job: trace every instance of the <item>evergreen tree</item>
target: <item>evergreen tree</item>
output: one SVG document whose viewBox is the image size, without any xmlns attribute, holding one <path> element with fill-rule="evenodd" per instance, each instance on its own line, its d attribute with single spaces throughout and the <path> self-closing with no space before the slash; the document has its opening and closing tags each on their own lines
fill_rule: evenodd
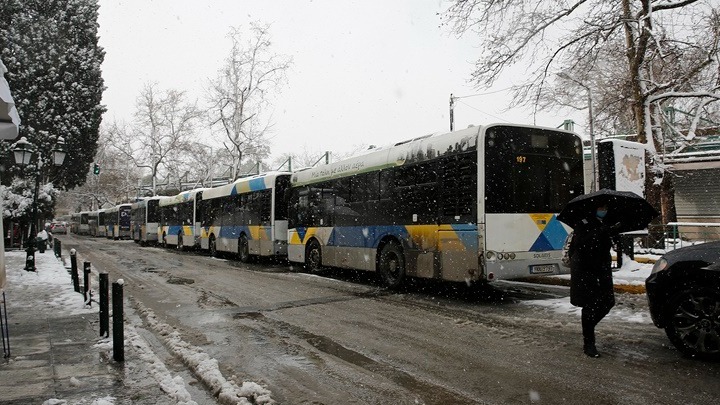
<svg viewBox="0 0 720 405">
<path fill-rule="evenodd" d="M 21 119 L 20 136 L 24 136 L 39 149 L 43 157 L 51 158 L 51 150 L 60 136 L 65 139 L 68 154 L 62 167 L 56 168 L 48 161 L 45 166 L 43 182 L 50 181 L 56 188 L 67 189 L 83 184 L 96 151 L 101 118 L 106 109 L 101 103 L 104 82 L 101 76 L 101 64 L 104 58 L 104 51 L 98 44 L 98 0 L 3 0 L 0 4 L 0 55 L 8 70 L 6 75 Z M 34 166 L 27 169 L 25 179 L 33 179 L 38 170 Z M 0 147 L 5 150 L 11 148 L 11 143 L 5 143 Z M 7 183 L 13 177 L 5 175 L 2 180 Z"/>
</svg>

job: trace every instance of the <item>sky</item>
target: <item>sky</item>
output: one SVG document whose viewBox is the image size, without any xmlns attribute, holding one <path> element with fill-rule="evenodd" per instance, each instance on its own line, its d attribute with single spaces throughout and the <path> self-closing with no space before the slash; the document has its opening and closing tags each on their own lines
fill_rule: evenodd
<svg viewBox="0 0 720 405">
<path fill-rule="evenodd" d="M 131 120 L 136 98 L 145 83 L 157 83 L 161 89 L 185 90 L 190 99 L 203 103 L 208 80 L 216 75 L 230 49 L 229 27 L 247 28 L 254 21 L 270 24 L 273 53 L 293 57 L 293 65 L 287 76 L 287 83 L 273 102 L 271 148 L 273 156 L 301 150 L 347 152 L 361 145 L 385 145 L 432 133 L 449 131 L 449 94 L 462 97 L 455 106 L 455 128 L 498 122 L 533 123 L 557 128 L 567 117 L 582 122 L 583 112 L 572 112 L 572 116 L 545 113 L 534 118 L 528 111 L 506 110 L 509 100 L 507 89 L 523 70 L 511 72 L 489 89 L 477 89 L 469 83 L 479 41 L 472 34 L 459 39 L 441 24 L 439 15 L 449 4 L 440 0 L 365 0 L 361 1 L 301 0 L 294 1 L 232 0 L 99 0 L 99 43 L 106 51 L 103 74 L 107 88 L 102 99 L 108 110 L 103 121 Z M 210 139 L 199 139 L 211 145 Z"/>
</svg>

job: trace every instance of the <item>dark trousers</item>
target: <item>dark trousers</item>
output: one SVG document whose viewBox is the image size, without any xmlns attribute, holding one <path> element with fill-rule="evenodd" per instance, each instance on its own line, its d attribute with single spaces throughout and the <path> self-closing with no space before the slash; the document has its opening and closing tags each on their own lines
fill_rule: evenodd
<svg viewBox="0 0 720 405">
<path fill-rule="evenodd" d="M 581 316 L 582 329 L 584 342 L 590 344 L 595 344 L 595 327 L 609 312 L 614 305 L 614 295 L 608 296 L 599 296 L 592 300 L 582 307 Z"/>
</svg>

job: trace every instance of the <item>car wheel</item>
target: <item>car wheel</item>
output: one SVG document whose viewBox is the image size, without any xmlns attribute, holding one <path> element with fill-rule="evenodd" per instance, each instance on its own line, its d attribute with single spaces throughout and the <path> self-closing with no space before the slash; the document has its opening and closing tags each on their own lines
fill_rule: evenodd
<svg viewBox="0 0 720 405">
<path fill-rule="evenodd" d="M 218 255 L 216 243 L 216 240 L 214 236 L 211 236 L 209 242 L 209 251 L 211 256 L 213 257 L 217 257 Z"/>
<path fill-rule="evenodd" d="M 405 278 L 405 267 L 404 256 L 399 246 L 395 243 L 392 242 L 387 244 L 382 249 L 378 261 L 378 270 L 383 282 L 388 288 L 395 289 L 401 286 Z"/>
<path fill-rule="evenodd" d="M 248 240 L 247 239 L 245 235 L 241 236 L 238 242 L 238 252 L 239 260 L 243 263 L 248 263 L 250 259 L 249 248 Z"/>
<path fill-rule="evenodd" d="M 319 244 L 316 240 L 312 240 L 306 247 L 305 263 L 305 269 L 310 272 L 315 273 L 319 272 L 321 268 L 322 259 L 322 255 L 321 248 Z"/>
<path fill-rule="evenodd" d="M 675 347 L 684 354 L 705 358 L 720 359 L 720 292 L 706 288 L 698 287 L 682 291 L 671 298 L 667 311 L 667 319 L 666 334 Z"/>
</svg>

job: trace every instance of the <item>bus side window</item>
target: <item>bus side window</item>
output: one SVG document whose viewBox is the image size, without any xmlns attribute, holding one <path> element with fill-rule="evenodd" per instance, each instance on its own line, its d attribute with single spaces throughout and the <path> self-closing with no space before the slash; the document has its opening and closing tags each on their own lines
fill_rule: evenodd
<svg viewBox="0 0 720 405">
<path fill-rule="evenodd" d="M 437 182 L 439 167 L 439 161 L 432 161 L 428 162 L 424 162 L 417 166 L 416 183 L 413 193 L 414 204 L 416 211 L 412 213 L 417 215 L 418 223 L 425 224 L 430 224 L 437 223 L 439 212 L 439 187 Z"/>
<path fill-rule="evenodd" d="M 388 224 L 395 224 L 396 222 L 398 204 L 393 199 L 394 182 L 395 180 L 394 169 L 389 169 L 385 170 L 380 170 L 379 177 L 378 200 L 376 205 L 373 209 L 373 223 L 385 225 Z"/>
<path fill-rule="evenodd" d="M 477 166 L 472 155 L 464 154 L 450 157 L 446 160 L 442 161 L 439 167 L 441 174 L 439 188 L 441 222 L 450 223 L 461 223 L 472 222 L 474 217 L 474 195 L 476 188 L 477 180 L 476 176 L 477 170 Z"/>
<path fill-rule="evenodd" d="M 350 207 L 351 191 L 350 187 L 352 178 L 348 177 L 337 179 L 334 183 L 335 196 L 334 209 L 334 213 L 333 224 L 340 226 L 354 225 L 354 215 L 352 210 Z"/>
<path fill-rule="evenodd" d="M 379 174 L 379 182 L 378 199 L 380 200 L 389 199 L 392 197 L 393 183 L 394 177 L 392 171 L 388 170 L 381 170 Z"/>
<path fill-rule="evenodd" d="M 322 184 L 322 189 L 321 212 L 322 212 L 320 226 L 332 226 L 334 217 L 335 205 L 335 191 L 332 183 L 328 182 Z"/>
<path fill-rule="evenodd" d="M 355 176 L 350 179 L 350 191 L 351 189 L 349 208 L 358 216 L 353 219 L 353 225 L 361 219 L 360 218 L 365 217 L 367 212 L 366 205 L 370 199 L 371 193 L 369 189 L 370 179 L 373 174 L 370 173 L 366 174 L 362 174 Z M 377 192 L 374 193 L 376 196 Z"/>
<path fill-rule="evenodd" d="M 267 189 L 269 190 L 264 190 L 260 192 L 259 196 L 260 212 L 260 222 L 264 225 L 270 225 L 271 213 L 271 190 Z"/>
<path fill-rule="evenodd" d="M 379 172 L 372 172 L 364 175 L 366 179 L 366 201 L 377 201 L 379 198 Z"/>
<path fill-rule="evenodd" d="M 294 228 L 302 223 L 299 216 L 300 210 L 300 203 L 299 188 L 288 188 L 285 192 L 286 196 L 285 200 L 287 201 L 287 210 L 288 228 Z"/>
<path fill-rule="evenodd" d="M 306 204 L 304 208 L 304 212 L 303 223 L 309 226 L 316 226 L 320 223 L 319 212 L 319 206 L 321 203 L 321 189 L 316 187 L 310 187 L 307 189 Z"/>
</svg>

